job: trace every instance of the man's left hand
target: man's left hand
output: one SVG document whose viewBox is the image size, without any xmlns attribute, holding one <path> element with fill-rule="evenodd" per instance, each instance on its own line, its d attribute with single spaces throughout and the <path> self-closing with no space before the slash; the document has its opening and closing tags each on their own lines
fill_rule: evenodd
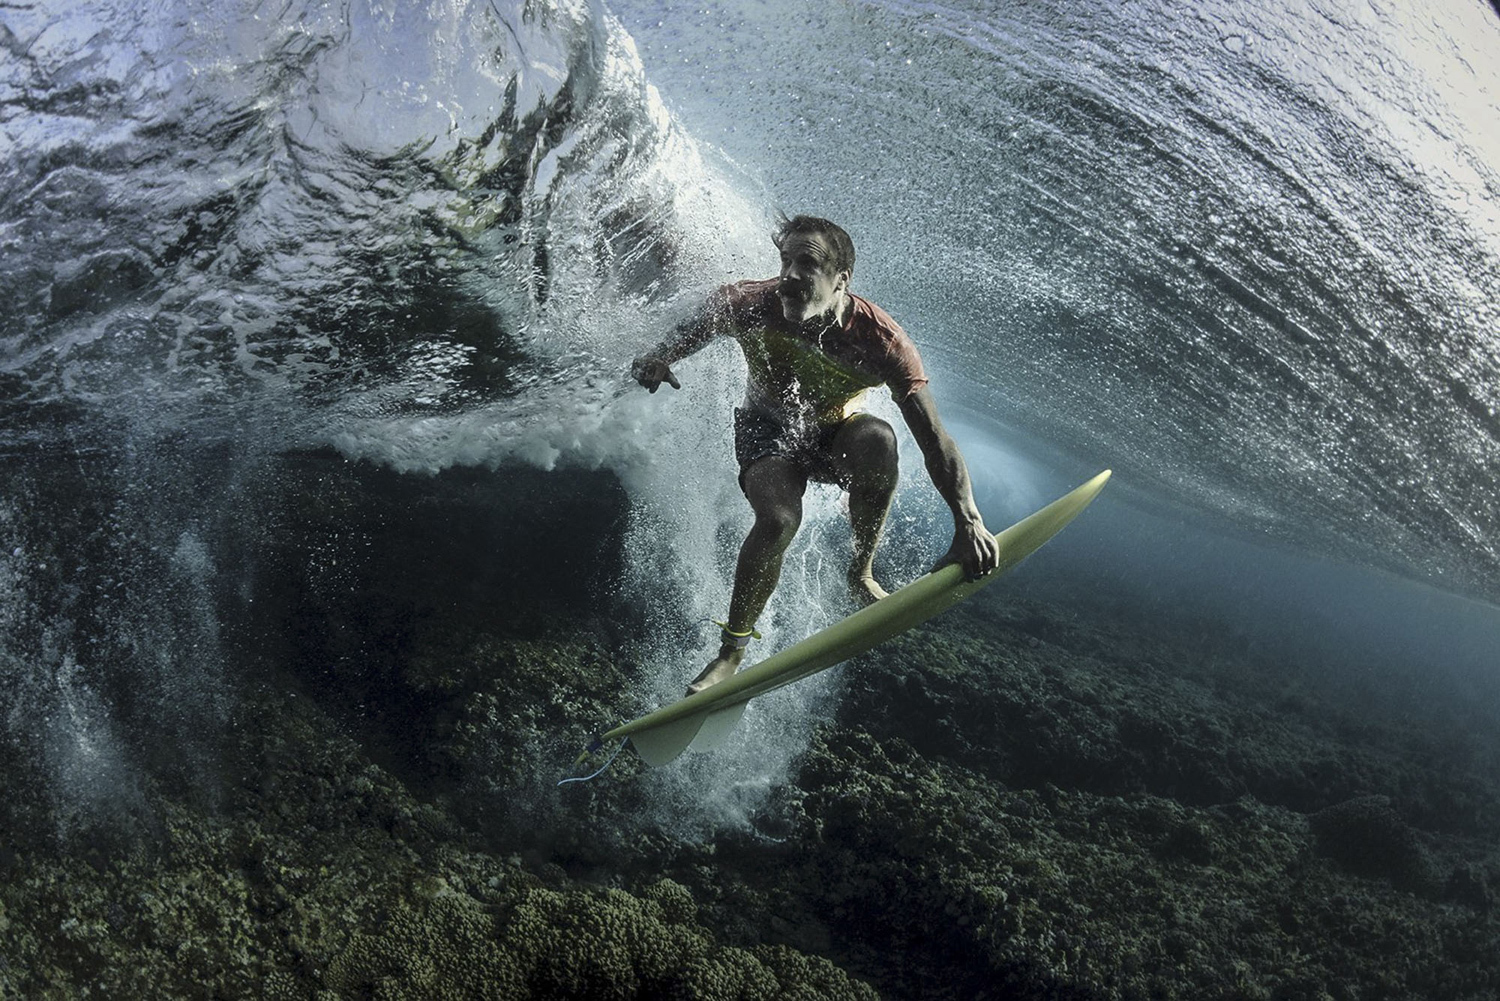
<svg viewBox="0 0 1500 1001">
<path fill-rule="evenodd" d="M 999 547 L 995 539 L 985 528 L 982 521 L 966 522 L 957 528 L 950 548 L 943 558 L 934 566 L 934 570 L 952 563 L 959 563 L 968 579 L 976 579 L 992 572 L 999 566 Z"/>
</svg>

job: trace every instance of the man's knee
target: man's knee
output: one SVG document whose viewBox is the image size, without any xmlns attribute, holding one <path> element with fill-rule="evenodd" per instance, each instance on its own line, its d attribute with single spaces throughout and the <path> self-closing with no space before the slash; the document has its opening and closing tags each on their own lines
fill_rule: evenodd
<svg viewBox="0 0 1500 1001">
<path fill-rule="evenodd" d="M 776 503 L 756 508 L 754 531 L 764 535 L 768 540 L 781 547 L 789 545 L 799 528 L 802 517 L 801 505 Z"/>
<path fill-rule="evenodd" d="M 834 441 L 835 454 L 851 487 L 863 487 L 871 489 L 890 489 L 894 487 L 898 473 L 897 439 L 894 430 L 888 422 L 871 415 L 862 415 L 847 422 Z"/>
<path fill-rule="evenodd" d="M 788 461 L 780 457 L 768 457 L 747 468 L 742 475 L 742 484 L 755 516 L 755 531 L 784 545 L 789 544 L 799 527 L 802 517 L 802 497 L 806 487 L 806 478 Z"/>
</svg>

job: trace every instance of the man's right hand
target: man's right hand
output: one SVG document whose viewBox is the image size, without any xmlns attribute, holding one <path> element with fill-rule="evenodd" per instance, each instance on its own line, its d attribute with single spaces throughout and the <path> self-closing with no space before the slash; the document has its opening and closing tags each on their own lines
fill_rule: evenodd
<svg viewBox="0 0 1500 1001">
<path fill-rule="evenodd" d="M 681 386 L 666 362 L 654 357 L 643 356 L 634 360 L 632 367 L 632 376 L 651 393 L 655 393 L 664 381 L 673 388 L 680 390 Z"/>
</svg>

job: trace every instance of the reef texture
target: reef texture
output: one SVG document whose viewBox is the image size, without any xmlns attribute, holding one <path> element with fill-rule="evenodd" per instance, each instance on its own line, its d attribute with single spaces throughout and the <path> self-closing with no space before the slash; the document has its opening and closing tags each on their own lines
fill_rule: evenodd
<svg viewBox="0 0 1500 1001">
<path fill-rule="evenodd" d="M 586 592 L 514 580 L 475 553 L 504 542 L 446 529 L 481 524 L 494 502 L 478 474 L 418 481 L 308 459 L 304 493 L 262 569 L 254 613 L 236 627 L 246 649 L 232 726 L 192 783 L 141 776 L 137 803 L 90 825 L 13 832 L 0 856 L 0 998 L 528 999 L 547 998 L 1373 1001 L 1494 1001 L 1500 997 L 1500 744 L 1492 717 L 1457 695 L 1403 692 L 1321 673 L 1317 665 L 1267 663 L 1206 633 L 1149 631 L 1127 618 L 1030 601 L 1005 585 L 843 668 L 843 690 L 782 784 L 747 821 L 700 843 L 667 837 L 636 820 L 652 794 L 651 775 L 627 753 L 598 781 L 556 790 L 550 780 L 594 728 L 632 714 L 647 666 L 620 634 L 629 612 Z M 496 530 L 545 540 L 579 515 L 566 492 Z M 319 572 L 335 524 L 345 558 L 337 575 Z M 599 493 L 585 477 L 575 496 Z"/>
</svg>

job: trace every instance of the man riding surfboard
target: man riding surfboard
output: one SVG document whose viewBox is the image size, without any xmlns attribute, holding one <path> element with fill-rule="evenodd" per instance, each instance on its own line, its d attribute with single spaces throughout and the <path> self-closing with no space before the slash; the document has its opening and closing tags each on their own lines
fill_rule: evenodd
<svg viewBox="0 0 1500 1001">
<path fill-rule="evenodd" d="M 723 625 L 720 651 L 687 689 L 691 695 L 733 675 L 742 661 L 756 622 L 777 585 L 784 555 L 802 520 L 802 499 L 809 481 L 833 483 L 848 491 L 854 551 L 848 573 L 850 596 L 863 605 L 887 596 L 873 576 L 873 558 L 897 483 L 896 435 L 889 423 L 858 408 L 866 389 L 886 385 L 924 456 L 926 470 L 954 516 L 954 538 L 941 563 L 958 562 L 970 577 L 994 571 L 1000 552 L 974 504 L 967 465 L 940 420 L 916 346 L 893 318 L 875 304 L 849 291 L 855 257 L 852 240 L 840 226 L 821 218 L 800 215 L 784 221 L 772 239 L 782 258 L 778 278 L 737 282 L 719 288 L 698 311 L 632 365 L 632 376 L 653 394 L 663 383 L 682 388 L 670 367 L 720 336 L 733 337 L 743 349 L 749 372 L 746 400 L 735 412 L 735 443 L 740 485 L 755 514 L 755 522 L 740 550 L 728 618 Z"/>
</svg>

